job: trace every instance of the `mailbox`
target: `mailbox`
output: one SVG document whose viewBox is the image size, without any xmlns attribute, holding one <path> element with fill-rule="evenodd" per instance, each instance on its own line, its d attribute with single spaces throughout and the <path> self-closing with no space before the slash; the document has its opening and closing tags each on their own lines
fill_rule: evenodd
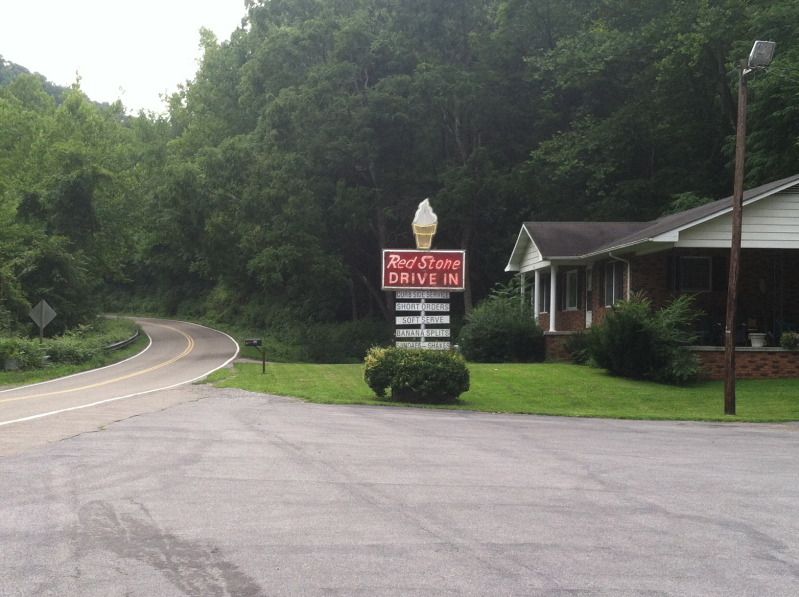
<svg viewBox="0 0 799 597">
<path fill-rule="evenodd" d="M 262 339 L 258 338 L 253 338 L 255 339 L 245 339 L 245 346 L 254 347 L 261 347 L 262 345 Z"/>
</svg>

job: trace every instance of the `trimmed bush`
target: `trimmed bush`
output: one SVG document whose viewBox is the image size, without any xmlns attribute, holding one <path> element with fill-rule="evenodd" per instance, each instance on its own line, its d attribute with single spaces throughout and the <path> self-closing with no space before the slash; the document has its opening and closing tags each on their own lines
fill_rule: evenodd
<svg viewBox="0 0 799 597">
<path fill-rule="evenodd" d="M 519 300 L 495 296 L 480 303 L 466 318 L 466 322 L 459 336 L 459 343 L 461 351 L 468 360 L 478 362 L 518 362 L 541 361 L 544 357 L 544 345 L 543 334 L 534 319 L 528 307 L 521 304 Z"/>
<path fill-rule="evenodd" d="M 646 379 L 667 383 L 686 383 L 695 379 L 698 372 L 698 362 L 695 355 L 686 350 L 685 346 L 697 340 L 693 327 L 699 313 L 693 306 L 693 298 L 688 295 L 680 296 L 662 310 L 653 311 L 651 301 L 641 293 L 636 293 L 629 300 L 619 302 L 600 324 L 590 328 L 588 352 L 595 364 L 616 375 L 638 379 Z"/>
<path fill-rule="evenodd" d="M 780 339 L 780 347 L 790 350 L 797 350 L 799 347 L 799 332 L 786 331 L 781 334 Z"/>
<path fill-rule="evenodd" d="M 390 388 L 390 398 L 396 401 L 437 403 L 454 401 L 464 392 L 469 389 L 469 373 L 464 360 L 460 355 L 451 352 L 407 349 L 392 347 L 374 347 L 367 354 L 364 361 L 365 366 L 364 377 L 365 381 L 378 397 L 384 398 Z"/>
</svg>

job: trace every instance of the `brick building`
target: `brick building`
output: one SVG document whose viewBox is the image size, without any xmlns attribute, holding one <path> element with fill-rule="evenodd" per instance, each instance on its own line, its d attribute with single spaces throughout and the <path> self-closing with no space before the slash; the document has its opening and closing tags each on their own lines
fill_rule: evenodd
<svg viewBox="0 0 799 597">
<path fill-rule="evenodd" d="M 534 314 L 544 331 L 548 358 L 564 358 L 563 342 L 567 336 L 601 321 L 613 304 L 636 291 L 644 291 L 658 308 L 679 294 L 692 293 L 704 314 L 697 324 L 702 348 L 696 348 L 707 377 L 719 378 L 726 304 L 729 247 L 731 243 L 732 197 L 648 222 L 524 222 L 505 271 L 518 271 L 525 281 L 533 278 L 531 302 Z M 799 174 L 744 192 L 741 267 L 736 334 L 738 371 L 741 377 L 795 376 L 799 374 L 799 353 L 774 348 L 784 330 L 799 330 Z M 765 341 L 764 348 L 750 346 Z"/>
</svg>

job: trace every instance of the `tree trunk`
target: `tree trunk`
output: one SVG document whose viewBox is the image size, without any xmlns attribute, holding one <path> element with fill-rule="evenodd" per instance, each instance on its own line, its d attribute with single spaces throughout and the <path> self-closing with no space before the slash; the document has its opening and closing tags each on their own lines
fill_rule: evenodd
<svg viewBox="0 0 799 597">
<path fill-rule="evenodd" d="M 379 307 L 382 315 L 386 321 L 391 322 L 392 320 L 393 306 L 393 297 L 389 296 L 390 302 L 390 306 L 384 298 L 374 285 L 370 282 L 366 276 L 361 274 L 361 279 L 368 291 Z M 392 295 L 392 293 L 383 293 L 383 295 Z"/>
<path fill-rule="evenodd" d="M 348 280 L 348 287 L 350 295 L 351 301 L 351 317 L 352 321 L 357 321 L 358 317 L 357 300 L 356 292 L 355 287 L 355 282 L 351 276 Z"/>
</svg>

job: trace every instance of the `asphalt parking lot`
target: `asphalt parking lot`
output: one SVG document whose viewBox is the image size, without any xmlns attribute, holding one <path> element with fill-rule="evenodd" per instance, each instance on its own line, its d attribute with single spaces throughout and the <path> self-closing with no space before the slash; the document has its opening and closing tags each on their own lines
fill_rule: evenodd
<svg viewBox="0 0 799 597">
<path fill-rule="evenodd" d="M 312 405 L 289 399 L 197 385 L 172 389 L 164 411 L 142 414 L 74 437 L 0 457 L 0 595 L 160 596 L 183 595 L 797 595 L 799 583 L 799 425 L 751 425 L 592 420 L 373 407 Z"/>
</svg>

